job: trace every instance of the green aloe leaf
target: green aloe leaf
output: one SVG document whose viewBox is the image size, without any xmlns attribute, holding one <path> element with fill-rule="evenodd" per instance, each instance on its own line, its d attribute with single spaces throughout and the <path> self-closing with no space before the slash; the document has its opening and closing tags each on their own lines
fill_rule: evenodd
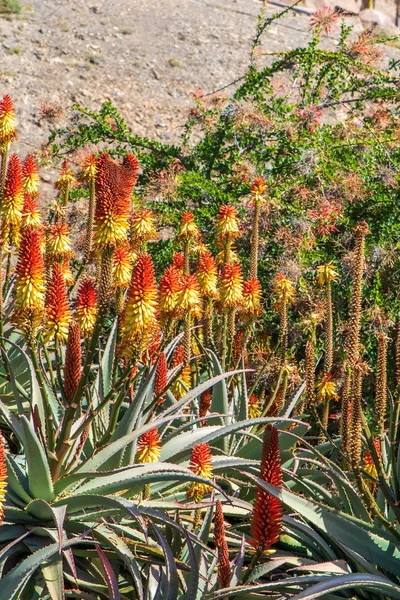
<svg viewBox="0 0 400 600">
<path fill-rule="evenodd" d="M 54 543 L 46 546 L 40 549 L 23 560 L 0 580 L 0 596 L 1 600 L 16 600 L 17 596 L 33 573 L 47 561 L 58 555 L 59 549 L 58 543 Z M 82 543 L 82 540 L 77 539 L 68 542 L 64 547 L 68 547 Z"/>
<path fill-rule="evenodd" d="M 227 436 L 254 426 L 269 423 L 276 423 L 280 419 L 266 417 L 266 418 L 249 419 L 245 421 L 234 423 L 227 426 L 206 426 L 193 431 L 186 432 L 176 437 L 172 437 L 163 445 L 161 453 L 161 460 L 174 460 L 178 462 L 190 453 L 194 443 L 200 443 L 205 442 L 212 443 Z M 289 419 L 284 419 L 284 422 L 289 424 L 297 421 Z"/>
<path fill-rule="evenodd" d="M 6 454 L 7 477 L 7 481 L 8 489 L 11 489 L 21 500 L 21 504 L 22 508 L 26 503 L 32 502 L 32 498 L 29 494 L 27 489 L 28 485 L 27 479 L 22 472 L 18 464 L 14 459 L 11 454 Z"/>
<path fill-rule="evenodd" d="M 388 579 L 367 574 L 349 574 L 337 576 L 330 578 L 326 581 L 321 582 L 293 597 L 292 600 L 311 600 L 325 597 L 325 594 L 329 592 L 341 591 L 349 589 L 370 591 L 374 593 L 374 598 L 376 598 L 375 594 L 378 593 L 382 599 L 391 598 L 400 599 L 400 587 L 396 585 Z"/>
<path fill-rule="evenodd" d="M 144 484 L 165 481 L 169 482 L 176 481 L 182 482 L 197 481 L 211 485 L 219 489 L 217 485 L 212 482 L 196 476 L 188 469 L 182 466 L 166 463 L 150 463 L 143 465 L 137 465 L 116 471 L 111 473 L 103 472 L 92 474 L 87 474 L 88 481 L 77 488 L 75 492 L 76 495 L 89 493 L 94 494 L 111 494 L 128 488 L 132 494 L 140 492 Z"/>
<path fill-rule="evenodd" d="M 51 600 L 65 600 L 64 589 L 64 583 L 62 559 L 63 558 L 59 557 L 58 558 L 45 564 L 41 566 L 41 571 L 47 587 Z"/>
<path fill-rule="evenodd" d="M 372 563 L 396 575 L 400 576 L 400 550 L 382 531 L 379 536 L 374 532 L 365 530 L 347 518 L 345 514 L 330 510 L 294 494 L 284 489 L 280 490 L 249 473 L 241 472 L 259 486 L 281 500 L 288 507 L 298 513 L 315 526 L 329 536 L 333 540 L 343 545 L 344 551 L 346 546 L 353 550 Z"/>
<path fill-rule="evenodd" d="M 162 596 L 163 600 L 175 600 L 178 598 L 179 586 L 178 573 L 173 554 L 168 544 L 163 535 L 155 524 L 151 523 L 159 542 L 163 550 L 165 558 L 166 574 L 166 587 L 163 591 L 163 595 Z"/>
<path fill-rule="evenodd" d="M 26 458 L 28 475 L 29 489 L 31 495 L 35 498 L 40 498 L 47 501 L 52 501 L 55 497 L 52 480 L 49 467 L 45 453 L 33 428 L 27 418 L 23 415 L 20 419 L 23 431 L 24 447 Z"/>
</svg>

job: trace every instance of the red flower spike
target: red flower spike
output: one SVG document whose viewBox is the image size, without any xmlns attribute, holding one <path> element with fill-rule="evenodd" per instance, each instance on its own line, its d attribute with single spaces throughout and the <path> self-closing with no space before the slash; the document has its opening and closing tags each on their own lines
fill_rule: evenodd
<svg viewBox="0 0 400 600">
<path fill-rule="evenodd" d="M 172 263 L 172 267 L 174 267 L 180 274 L 183 273 L 184 265 L 184 256 L 183 252 L 177 252 L 173 254 Z"/>
<path fill-rule="evenodd" d="M 143 464 L 146 463 L 152 463 L 157 462 L 160 456 L 161 452 L 161 442 L 159 434 L 157 429 L 153 428 L 141 435 L 138 441 L 137 446 L 136 461 Z"/>
<path fill-rule="evenodd" d="M 97 158 L 97 170 L 95 182 L 96 194 L 95 227 L 95 241 L 98 247 L 116 246 L 120 242 L 126 240 L 129 226 L 129 218 L 131 206 L 131 196 L 138 177 L 139 167 L 138 160 L 129 154 L 125 155 L 122 164 L 115 163 L 106 152 Z"/>
<path fill-rule="evenodd" d="M 162 393 L 168 385 L 168 371 L 166 355 L 164 352 L 161 352 L 158 361 L 155 375 L 154 386 L 154 397 L 157 398 L 158 396 L 157 405 L 162 405 L 165 399 L 166 393 Z"/>
<path fill-rule="evenodd" d="M 27 227 L 38 228 L 42 228 L 42 221 L 41 217 L 40 210 L 36 197 L 30 194 L 26 193 L 24 195 L 24 201 L 22 215 L 22 221 L 21 226 L 23 229 Z"/>
<path fill-rule="evenodd" d="M 212 400 L 212 395 L 210 390 L 207 390 L 202 393 L 200 397 L 199 410 L 199 417 L 205 417 L 208 413 L 210 409 Z M 200 425 L 205 426 L 207 422 L 206 421 L 202 421 Z"/>
<path fill-rule="evenodd" d="M 178 300 L 179 282 L 180 275 L 176 267 L 172 266 L 166 269 L 160 283 L 160 300 L 159 304 L 160 312 L 163 318 L 167 318 L 176 315 L 177 304 Z"/>
<path fill-rule="evenodd" d="M 82 336 L 86 338 L 90 336 L 93 330 L 96 321 L 97 313 L 97 295 L 93 279 L 86 279 L 81 284 L 78 291 L 76 305 L 75 304 L 76 317 L 81 329 Z"/>
<path fill-rule="evenodd" d="M 79 384 L 82 370 L 80 334 L 80 328 L 78 322 L 71 322 L 69 326 L 68 337 L 66 349 L 64 372 L 64 388 L 66 399 L 68 404 L 71 405 L 73 399 Z"/>
<path fill-rule="evenodd" d="M 222 504 L 219 498 L 216 503 L 216 508 L 214 522 L 214 543 L 218 551 L 218 581 L 221 588 L 228 588 L 231 580 L 231 569 L 229 559 L 229 549 L 226 541 L 224 519 Z"/>
<path fill-rule="evenodd" d="M 22 168 L 18 154 L 12 154 L 9 161 L 7 169 L 7 175 L 4 190 L 2 210 L 3 225 L 14 225 L 18 226 L 21 222 L 24 199 L 22 175 Z"/>
<path fill-rule="evenodd" d="M 28 227 L 23 232 L 19 250 L 19 254 L 16 269 L 16 307 L 18 311 L 26 309 L 31 309 L 40 311 L 44 308 L 45 276 L 45 268 L 41 244 L 41 232 Z"/>
<path fill-rule="evenodd" d="M 197 277 L 202 294 L 207 297 L 213 297 L 216 295 L 217 275 L 217 268 L 215 259 L 209 250 L 204 251 L 199 258 L 197 269 Z"/>
<path fill-rule="evenodd" d="M 172 364 L 172 368 L 176 367 L 182 364 L 184 360 L 184 346 L 182 345 L 178 345 L 175 350 L 173 355 Z"/>
<path fill-rule="evenodd" d="M 48 287 L 46 299 L 47 323 L 46 332 L 44 337 L 47 342 L 54 338 L 60 341 L 66 341 L 68 334 L 68 329 L 71 316 L 68 300 L 66 287 L 63 274 L 59 264 L 55 263 L 52 270 L 52 275 Z"/>
<path fill-rule="evenodd" d="M 208 442 L 204 442 L 199 444 L 195 444 L 192 450 L 189 468 L 196 476 L 211 480 L 213 476 L 213 472 L 212 455 Z M 188 498 L 193 498 L 196 503 L 201 502 L 204 494 L 211 491 L 211 486 L 198 482 L 193 482 L 190 486 L 187 495 Z"/>
<path fill-rule="evenodd" d="M 25 193 L 33 195 L 37 195 L 39 190 L 39 174 L 37 166 L 35 161 L 32 155 L 28 155 L 24 160 L 22 173 L 23 177 L 23 185 Z"/>
<path fill-rule="evenodd" d="M 157 304 L 157 287 L 152 259 L 148 253 L 143 253 L 138 258 L 134 266 L 126 303 L 121 319 L 122 336 L 126 339 L 134 338 L 137 339 L 142 338 L 156 322 Z"/>
<path fill-rule="evenodd" d="M 281 501 L 259 487 L 256 492 L 252 517 L 250 533 L 251 537 L 250 543 L 254 548 L 262 550 L 264 552 L 270 549 L 272 545 L 278 541 L 280 536 L 282 519 L 282 506 Z M 278 430 L 273 426 L 267 425 L 265 429 L 263 441 L 261 461 L 260 478 L 266 482 L 276 487 L 281 488 L 282 484 L 282 477 L 279 450 Z"/>
<path fill-rule="evenodd" d="M 15 111 L 13 101 L 9 95 L 5 95 L 0 102 L 0 149 L 3 150 L 9 146 L 9 145 L 17 136 L 15 125 Z"/>
</svg>

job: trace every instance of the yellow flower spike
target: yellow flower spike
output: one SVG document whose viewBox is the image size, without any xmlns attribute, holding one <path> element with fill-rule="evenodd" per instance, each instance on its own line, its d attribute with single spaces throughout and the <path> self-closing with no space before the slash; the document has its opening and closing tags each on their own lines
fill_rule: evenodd
<svg viewBox="0 0 400 600">
<path fill-rule="evenodd" d="M 317 267 L 317 278 L 319 285 L 323 286 L 330 281 L 334 281 L 339 275 L 334 266 L 332 261 L 328 263 Z"/>
</svg>

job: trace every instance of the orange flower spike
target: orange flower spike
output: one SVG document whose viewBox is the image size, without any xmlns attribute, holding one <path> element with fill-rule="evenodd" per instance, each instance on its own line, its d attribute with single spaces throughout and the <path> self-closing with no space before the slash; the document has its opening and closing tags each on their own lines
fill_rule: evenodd
<svg viewBox="0 0 400 600">
<path fill-rule="evenodd" d="M 171 266 L 174 267 L 179 274 L 183 274 L 184 266 L 184 256 L 183 252 L 177 252 L 175 253 L 174 253 Z"/>
<path fill-rule="evenodd" d="M 15 111 L 12 99 L 9 95 L 5 95 L 0 102 L 0 151 L 4 151 L 7 147 L 8 148 L 12 141 L 16 139 L 17 135 L 15 124 Z"/>
<path fill-rule="evenodd" d="M 378 479 L 378 472 L 370 451 L 368 448 L 365 452 L 362 466 L 363 470 L 376 480 Z M 374 439 L 374 446 L 379 459 L 380 461 L 382 457 L 380 436 Z M 376 483 L 369 479 L 365 478 L 365 482 L 368 487 L 371 491 L 374 491 Z"/>
<path fill-rule="evenodd" d="M 176 314 L 178 300 L 179 284 L 179 274 L 175 267 L 171 266 L 166 269 L 160 283 L 160 299 L 159 306 L 162 317 L 167 318 Z"/>
<path fill-rule="evenodd" d="M 132 267 L 132 261 L 130 252 L 128 247 L 124 246 L 120 246 L 115 249 L 113 257 L 113 275 L 114 285 L 117 287 L 128 288 L 131 279 Z"/>
<path fill-rule="evenodd" d="M 4 193 L 2 207 L 2 213 L 3 225 L 10 226 L 19 226 L 21 222 L 24 200 L 22 173 L 22 168 L 18 154 L 12 154 L 8 163 L 6 180 L 4 189 Z"/>
<path fill-rule="evenodd" d="M 282 518 L 282 506 L 281 501 L 262 489 L 257 487 L 252 516 L 250 534 L 251 538 L 250 543 L 253 547 L 267 553 L 271 553 L 270 548 L 274 544 L 279 540 L 281 530 Z M 267 425 L 264 432 L 261 460 L 260 478 L 275 487 L 281 488 L 282 484 L 282 474 L 280 461 L 278 431 L 274 426 Z"/>
<path fill-rule="evenodd" d="M 193 212 L 186 211 L 182 213 L 181 217 L 180 230 L 179 228 L 178 238 L 186 241 L 191 240 L 197 240 L 200 236 L 200 232 L 198 227 L 195 222 Z"/>
<path fill-rule="evenodd" d="M 45 268 L 41 244 L 41 234 L 39 230 L 28 227 L 23 232 L 19 250 L 18 260 L 16 268 L 16 279 L 15 288 L 16 292 L 15 301 L 17 310 L 34 309 L 40 311 L 44 308 L 45 290 Z"/>
<path fill-rule="evenodd" d="M 87 279 L 82 282 L 79 288 L 75 308 L 76 318 L 80 326 L 82 337 L 87 338 L 92 334 L 97 316 L 97 294 L 93 280 Z"/>
<path fill-rule="evenodd" d="M 66 285 L 69 286 L 74 284 L 75 280 L 68 260 L 64 259 L 60 264 L 61 269 L 64 279 Z"/>
<path fill-rule="evenodd" d="M 4 520 L 4 507 L 6 499 L 7 483 L 7 468 L 5 458 L 5 454 L 4 439 L 2 434 L 0 432 L 0 526 Z"/>
<path fill-rule="evenodd" d="M 37 196 L 39 191 L 39 172 L 35 161 L 32 155 L 28 155 L 25 159 L 23 165 L 22 173 L 23 177 L 23 188 L 25 193 L 33 196 Z"/>
<path fill-rule="evenodd" d="M 217 269 L 216 262 L 210 251 L 208 249 L 200 255 L 197 267 L 197 277 L 201 292 L 206 297 L 211 298 L 216 296 L 217 290 Z"/>
<path fill-rule="evenodd" d="M 225 528 L 223 510 L 221 501 L 218 499 L 216 503 L 216 508 L 214 522 L 214 544 L 218 551 L 218 581 L 221 589 L 229 587 L 231 579 L 231 569 L 229 559 L 229 551 L 225 534 Z"/>
<path fill-rule="evenodd" d="M 226 264 L 223 269 L 221 276 L 220 295 L 220 299 L 223 309 L 236 308 L 243 302 L 243 280 L 241 266 L 237 263 L 232 264 Z"/>
<path fill-rule="evenodd" d="M 249 418 L 253 419 L 258 418 L 261 416 L 261 406 L 260 401 L 257 395 L 253 394 L 252 393 L 248 400 L 248 412 Z"/>
<path fill-rule="evenodd" d="M 257 176 L 254 180 L 251 186 L 250 191 L 254 196 L 258 196 L 258 197 L 262 196 L 265 192 L 267 188 L 266 180 L 263 177 Z"/>
<path fill-rule="evenodd" d="M 155 216 L 152 210 L 147 209 L 143 209 L 133 214 L 131 221 L 131 231 L 133 239 L 146 240 L 153 239 L 157 238 L 157 232 L 155 226 Z"/>
<path fill-rule="evenodd" d="M 253 318 L 258 316 L 261 311 L 261 286 L 259 280 L 255 278 L 253 278 L 244 282 L 243 289 L 243 308 L 242 312 L 244 316 Z"/>
<path fill-rule="evenodd" d="M 200 307 L 200 292 L 196 276 L 193 274 L 183 276 L 179 279 L 178 302 L 178 309 L 183 313 L 191 313 Z"/>
<path fill-rule="evenodd" d="M 157 306 L 157 287 L 152 259 L 148 253 L 142 253 L 138 258 L 134 266 L 126 303 L 121 320 L 121 324 L 122 336 L 126 338 L 134 337 L 139 338 L 156 322 Z"/>
<path fill-rule="evenodd" d="M 84 159 L 82 163 L 82 174 L 84 179 L 89 181 L 95 178 L 97 171 L 97 159 L 96 155 L 92 154 L 88 154 Z"/>
<path fill-rule="evenodd" d="M 171 390 L 176 400 L 183 398 L 183 397 L 191 387 L 191 370 L 190 365 L 183 368 L 178 378 L 172 383 Z M 172 369 L 183 364 L 184 358 L 184 345 L 178 345 L 175 350 L 173 356 L 171 365 Z"/>
<path fill-rule="evenodd" d="M 58 190 L 63 191 L 75 185 L 77 181 L 70 167 L 69 160 L 65 159 L 62 164 L 61 169 L 59 173 L 60 175 L 58 180 L 56 181 L 55 186 Z"/>
<path fill-rule="evenodd" d="M 99 248 L 114 247 L 127 240 L 132 193 L 138 177 L 139 167 L 137 159 L 129 154 L 125 155 L 121 165 L 112 160 L 108 154 L 104 153 L 96 161 L 97 170 L 95 182 L 96 196 L 96 204 L 94 228 L 94 243 Z"/>
<path fill-rule="evenodd" d="M 47 343 L 53 339 L 60 341 L 67 341 L 69 324 L 71 319 L 71 314 L 69 306 L 66 287 L 62 271 L 59 263 L 54 263 L 52 271 L 52 275 L 48 287 L 46 300 L 47 323 L 44 338 Z"/>
<path fill-rule="evenodd" d="M 195 444 L 192 450 L 189 468 L 196 476 L 211 480 L 213 476 L 213 472 L 212 455 L 208 442 L 204 442 L 199 444 Z M 204 494 L 209 492 L 213 489 L 209 485 L 198 482 L 192 482 L 186 496 L 193 499 L 197 503 L 201 502 Z"/>
<path fill-rule="evenodd" d="M 66 223 L 59 223 L 49 228 L 49 233 L 47 241 L 47 252 L 50 262 L 68 260 L 73 257 L 73 252 L 68 227 Z"/>
<path fill-rule="evenodd" d="M 205 417 L 208 413 L 211 407 L 212 399 L 211 390 L 207 390 L 202 393 L 200 397 L 199 408 L 199 417 Z M 205 426 L 207 422 L 207 421 L 202 421 L 200 425 Z"/>
<path fill-rule="evenodd" d="M 71 322 L 69 326 L 65 358 L 64 375 L 64 389 L 66 398 L 68 405 L 71 405 L 75 394 L 78 387 L 82 371 L 81 351 L 80 328 L 78 322 Z"/>
<path fill-rule="evenodd" d="M 289 278 L 285 276 L 281 273 L 278 273 L 275 278 L 273 285 L 273 293 L 276 299 L 277 304 L 281 303 L 283 299 L 289 304 L 293 303 L 295 297 L 295 293 L 294 282 Z"/>
<path fill-rule="evenodd" d="M 38 203 L 36 197 L 28 193 L 24 193 L 24 201 L 22 213 L 22 217 L 21 228 L 24 229 L 27 227 L 31 227 L 35 229 L 42 228 L 42 220 L 40 211 Z"/>
<path fill-rule="evenodd" d="M 142 434 L 139 439 L 137 444 L 136 461 L 143 464 L 149 463 L 153 463 L 158 461 L 161 454 L 161 442 L 159 434 L 157 429 L 153 428 Z"/>
<path fill-rule="evenodd" d="M 224 241 L 228 238 L 232 240 L 240 236 L 239 223 L 237 216 L 237 210 L 233 206 L 227 205 L 221 205 L 219 212 L 217 216 L 216 225 L 216 229 L 217 237 Z"/>
<path fill-rule="evenodd" d="M 158 396 L 157 405 L 158 406 L 162 405 L 165 399 L 166 395 L 165 390 L 168 384 L 168 371 L 166 355 L 164 352 L 160 352 L 155 375 L 154 384 L 154 397 L 157 398 Z"/>
</svg>

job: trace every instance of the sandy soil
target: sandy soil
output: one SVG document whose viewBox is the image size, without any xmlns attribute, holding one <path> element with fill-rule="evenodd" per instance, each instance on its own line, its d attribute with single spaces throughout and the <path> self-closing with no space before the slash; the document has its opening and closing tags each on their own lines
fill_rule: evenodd
<svg viewBox="0 0 400 600">
<path fill-rule="evenodd" d="M 11 93 L 17 107 L 20 134 L 18 148 L 23 156 L 48 138 L 49 128 L 40 118 L 40 107 L 44 101 L 57 102 L 64 110 L 75 101 L 95 109 L 105 100 L 110 100 L 117 106 L 135 133 L 166 141 L 177 141 L 192 101 L 192 93 L 197 87 L 208 92 L 226 85 L 243 73 L 248 62 L 250 42 L 255 32 L 257 14 L 261 6 L 261 0 L 132 0 L 20 0 L 23 6 L 21 15 L 10 20 L 0 18 L 0 94 Z M 307 42 L 309 15 L 291 13 L 268 30 L 263 43 L 267 51 L 294 47 Z M 341 5 L 356 11 L 360 8 L 353 0 L 342 0 Z M 381 1 L 379 7 L 392 14 L 394 3 Z M 309 0 L 303 7 L 311 9 L 323 0 Z M 268 6 L 269 14 L 280 10 L 275 6 Z M 355 25 L 360 28 L 359 18 L 353 18 Z"/>
</svg>

